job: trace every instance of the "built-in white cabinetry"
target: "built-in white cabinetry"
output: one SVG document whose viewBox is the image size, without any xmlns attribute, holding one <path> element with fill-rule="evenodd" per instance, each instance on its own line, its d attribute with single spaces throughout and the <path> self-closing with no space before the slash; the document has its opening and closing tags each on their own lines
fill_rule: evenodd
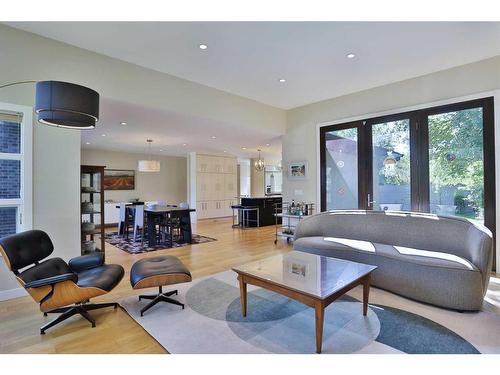
<svg viewBox="0 0 500 375">
<path fill-rule="evenodd" d="M 105 203 L 104 206 L 104 220 L 105 224 L 117 224 L 119 221 L 119 209 L 116 207 L 125 202 L 111 202 L 109 203 Z"/>
<path fill-rule="evenodd" d="M 224 177 L 224 199 L 234 199 L 237 195 L 237 175 L 235 174 L 225 174 Z"/>
<path fill-rule="evenodd" d="M 209 161 L 210 161 L 209 157 L 208 157 L 204 155 L 197 155 L 196 160 L 196 169 L 197 173 L 208 173 L 209 171 Z"/>
<path fill-rule="evenodd" d="M 237 164 L 234 159 L 225 158 L 224 167 L 224 173 L 237 175 Z"/>
<path fill-rule="evenodd" d="M 210 182 L 209 179 L 212 175 L 208 173 L 197 173 L 197 182 L 196 187 L 197 195 L 196 193 L 197 199 L 197 201 L 204 201 L 208 199 L 208 194 Z"/>
<path fill-rule="evenodd" d="M 231 216 L 232 212 L 231 205 L 237 204 L 236 193 L 237 195 L 237 162 L 236 158 L 202 155 L 196 155 L 196 207 L 198 219 L 214 218 Z"/>
</svg>

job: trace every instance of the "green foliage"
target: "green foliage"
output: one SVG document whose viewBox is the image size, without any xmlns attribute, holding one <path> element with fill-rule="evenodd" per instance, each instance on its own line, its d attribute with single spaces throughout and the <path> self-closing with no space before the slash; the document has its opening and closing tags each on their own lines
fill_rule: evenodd
<svg viewBox="0 0 500 375">
<path fill-rule="evenodd" d="M 443 187 L 456 187 L 460 192 L 457 206 L 468 204 L 477 209 L 484 206 L 483 178 L 484 174 L 483 155 L 483 129 L 482 112 L 481 108 L 471 109 L 430 116 L 428 120 L 429 130 L 429 171 L 432 187 L 438 194 Z M 396 152 L 402 155 L 399 161 L 392 167 L 380 167 L 378 171 L 380 183 L 399 185 L 410 185 L 409 120 L 404 120 L 374 125 L 372 130 L 373 146 Z M 382 157 L 378 156 L 378 164 Z M 377 157 L 373 157 L 376 164 Z"/>
<path fill-rule="evenodd" d="M 484 173 L 483 156 L 483 135 L 482 112 L 480 108 L 429 116 L 429 148 L 430 178 L 433 187 L 436 191 L 445 186 L 454 186 L 468 192 L 467 199 L 475 208 L 483 207 L 483 177 Z"/>
<path fill-rule="evenodd" d="M 378 171 L 380 177 L 379 182 L 392 185 L 410 185 L 410 161 L 409 138 L 409 120 L 402 120 L 374 125 L 372 129 L 372 140 L 374 148 L 374 163 L 383 163 L 383 159 L 389 155 L 377 155 L 383 148 L 386 152 L 394 152 L 400 155 L 399 159 L 394 166 L 388 167 L 381 167 Z"/>
</svg>

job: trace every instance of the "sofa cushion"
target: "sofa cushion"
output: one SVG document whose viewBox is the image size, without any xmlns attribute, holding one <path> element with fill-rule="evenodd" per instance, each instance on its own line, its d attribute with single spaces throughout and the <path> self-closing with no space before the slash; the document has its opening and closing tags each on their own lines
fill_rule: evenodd
<svg viewBox="0 0 500 375">
<path fill-rule="evenodd" d="M 481 308 L 484 293 L 481 274 L 477 267 L 462 258 L 451 256 L 445 253 L 418 249 L 406 248 L 364 241 L 330 237 L 313 236 L 300 238 L 294 241 L 294 249 L 300 251 L 373 265 L 378 267 L 373 273 L 372 285 L 420 301 L 440 306 L 461 310 L 477 310 Z"/>
<path fill-rule="evenodd" d="M 299 250 L 303 247 L 311 248 L 312 247 L 325 250 L 327 252 L 333 249 L 354 251 L 360 253 L 389 257 L 406 262 L 416 263 L 429 266 L 455 268 L 477 272 L 480 271 L 470 261 L 452 254 L 413 248 L 374 243 L 368 241 L 354 240 L 343 238 L 313 236 L 315 237 L 306 237 L 296 240 L 294 244 L 294 249 Z"/>
</svg>

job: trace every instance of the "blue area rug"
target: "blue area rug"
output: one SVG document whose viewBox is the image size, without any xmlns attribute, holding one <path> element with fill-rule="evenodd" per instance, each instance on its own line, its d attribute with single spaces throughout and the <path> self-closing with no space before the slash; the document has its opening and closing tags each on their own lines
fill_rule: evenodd
<svg viewBox="0 0 500 375">
<path fill-rule="evenodd" d="M 242 317 L 240 305 L 239 289 L 216 279 L 210 278 L 190 288 L 186 295 L 186 301 L 190 308 L 209 318 L 227 321 L 231 330 L 243 340 L 259 341 L 263 345 L 272 337 L 282 336 L 289 349 L 294 352 L 303 352 L 307 349 L 301 344 L 306 341 L 298 339 L 305 334 L 309 335 L 314 334 L 314 310 L 296 301 L 264 289 L 259 289 L 248 293 L 247 299 L 248 311 L 247 317 Z M 386 306 L 372 305 L 372 310 L 377 316 L 380 326 L 377 337 L 368 337 L 405 353 L 418 354 L 480 354 L 475 347 L 457 334 L 436 322 L 410 312 Z M 350 308 L 346 313 L 325 314 L 324 333 L 324 340 L 328 340 L 335 333 L 335 327 L 344 326 L 352 319 Z M 344 295 L 336 304 L 359 304 L 358 300 Z M 272 329 L 284 320 L 287 327 L 282 329 Z M 212 299 L 204 298 L 211 295 L 218 297 Z"/>
<path fill-rule="evenodd" d="M 248 286 L 248 314 L 244 319 L 241 314 L 238 284 L 234 272 L 228 271 L 213 276 L 177 286 L 179 293 L 178 299 L 186 304 L 186 310 L 167 304 L 159 304 L 140 317 L 139 310 L 145 304 L 133 296 L 120 302 L 132 317 L 171 353 L 315 353 L 315 327 L 314 310 L 298 302 L 264 289 Z M 362 316 L 362 305 L 355 290 L 332 304 L 326 309 L 323 338 L 323 353 L 399 353 L 422 354 L 479 354 L 482 348 L 489 352 L 500 352 L 500 316 L 489 312 L 467 313 L 463 314 L 421 304 L 372 287 L 368 316 Z"/>
</svg>

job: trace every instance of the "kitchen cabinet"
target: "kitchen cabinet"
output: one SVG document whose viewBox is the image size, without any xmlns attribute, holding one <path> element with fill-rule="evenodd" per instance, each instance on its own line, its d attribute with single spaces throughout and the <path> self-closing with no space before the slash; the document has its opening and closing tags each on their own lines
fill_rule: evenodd
<svg viewBox="0 0 500 375">
<path fill-rule="evenodd" d="M 232 215 L 231 205 L 237 203 L 236 197 L 237 191 L 237 159 L 232 157 L 226 157 L 198 154 L 196 157 L 196 187 L 197 215 L 198 219 L 225 217 Z"/>
<path fill-rule="evenodd" d="M 224 177 L 224 199 L 233 199 L 236 197 L 237 193 L 237 178 L 236 174 L 225 174 Z"/>
<path fill-rule="evenodd" d="M 208 199 L 209 199 L 209 192 L 208 194 L 209 189 L 210 179 L 211 175 L 207 173 L 201 173 L 197 174 L 197 201 L 204 201 Z"/>
<path fill-rule="evenodd" d="M 210 160 L 208 156 L 204 155 L 197 155 L 196 160 L 196 169 L 197 173 L 208 173 L 209 171 L 209 166 Z"/>
<path fill-rule="evenodd" d="M 223 172 L 227 174 L 231 174 L 236 175 L 237 173 L 237 164 L 235 159 L 231 158 L 224 158 L 224 168 Z"/>
<path fill-rule="evenodd" d="M 223 174 L 212 174 L 211 179 L 212 187 L 209 198 L 211 200 L 220 200 L 224 199 L 225 195 L 224 176 Z"/>
</svg>

